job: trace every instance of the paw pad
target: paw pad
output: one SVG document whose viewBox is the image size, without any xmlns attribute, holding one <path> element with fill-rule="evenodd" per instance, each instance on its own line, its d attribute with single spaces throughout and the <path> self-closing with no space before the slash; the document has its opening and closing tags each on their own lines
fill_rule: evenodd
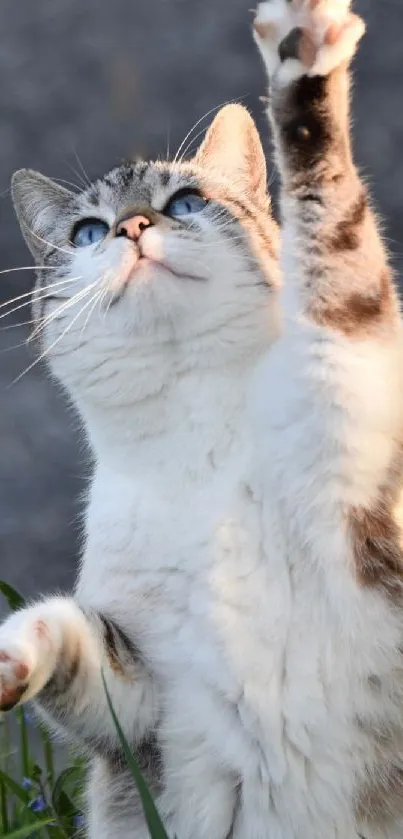
<svg viewBox="0 0 403 839">
<path fill-rule="evenodd" d="M 365 30 L 365 26 L 362 19 L 350 12 L 350 0 L 267 0 L 259 4 L 254 25 L 256 40 L 266 64 L 269 76 L 273 76 L 279 71 L 280 78 L 286 82 L 298 77 L 298 67 L 293 67 L 291 73 L 281 68 L 289 59 L 300 62 L 299 75 L 326 76 L 339 66 L 350 61 Z"/>
<path fill-rule="evenodd" d="M 28 665 L 24 662 L 13 658 L 3 650 L 0 653 L 0 711 L 7 711 L 13 708 L 19 701 L 27 689 L 28 685 L 29 669 Z"/>
<path fill-rule="evenodd" d="M 24 694 L 27 688 L 27 684 L 16 687 L 7 689 L 1 689 L 0 694 L 1 699 L 0 704 L 0 712 L 6 712 L 12 710 L 17 704 L 20 700 Z"/>
<path fill-rule="evenodd" d="M 299 59 L 300 46 L 303 38 L 303 31 L 301 27 L 296 27 L 281 41 L 278 50 L 280 61 L 283 62 L 288 59 Z"/>
</svg>

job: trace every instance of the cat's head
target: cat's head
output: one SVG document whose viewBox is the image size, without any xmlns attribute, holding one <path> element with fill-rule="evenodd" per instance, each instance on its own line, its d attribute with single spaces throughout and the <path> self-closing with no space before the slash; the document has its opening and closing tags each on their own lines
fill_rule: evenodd
<svg viewBox="0 0 403 839">
<path fill-rule="evenodd" d="M 57 376 L 81 400 L 109 401 L 141 398 L 143 391 L 159 389 L 169 377 L 190 367 L 227 363 L 241 353 L 247 354 L 259 339 L 256 334 L 258 318 L 265 319 L 266 334 L 276 337 L 278 326 L 275 301 L 278 285 L 277 228 L 270 214 L 264 155 L 255 125 L 245 108 L 235 105 L 220 110 L 193 162 L 152 162 L 120 165 L 77 195 L 39 174 L 25 169 L 14 174 L 12 186 L 13 201 L 24 236 L 36 261 L 38 279 L 34 295 L 34 315 L 43 350 Z"/>
</svg>

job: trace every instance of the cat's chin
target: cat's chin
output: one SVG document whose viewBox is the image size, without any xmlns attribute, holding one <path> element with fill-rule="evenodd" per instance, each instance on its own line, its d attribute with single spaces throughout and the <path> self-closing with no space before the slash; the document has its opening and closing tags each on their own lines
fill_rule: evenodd
<svg viewBox="0 0 403 839">
<path fill-rule="evenodd" d="M 160 288 L 165 284 L 172 282 L 183 283 L 205 282 L 206 278 L 200 275 L 182 272 L 164 261 L 140 254 L 134 265 L 124 266 L 124 270 L 118 271 L 109 284 L 109 301 L 107 305 L 108 310 L 116 305 L 133 293 L 136 300 L 136 289 L 141 293 L 148 286 L 155 285 Z"/>
<path fill-rule="evenodd" d="M 109 284 L 109 290 L 111 299 L 108 305 L 112 306 L 119 302 L 124 296 L 129 287 L 134 286 L 140 282 L 146 281 L 151 278 L 155 268 L 161 267 L 153 260 L 148 257 L 140 255 L 134 259 L 130 259 L 129 263 L 125 262 L 119 271 L 115 273 Z"/>
<path fill-rule="evenodd" d="M 140 255 L 135 265 L 124 280 L 121 287 L 115 297 L 115 302 L 121 298 L 128 287 L 137 283 L 155 280 L 173 279 L 181 281 L 204 282 L 206 278 L 195 273 L 183 272 L 169 264 L 165 261 L 144 255 Z"/>
</svg>

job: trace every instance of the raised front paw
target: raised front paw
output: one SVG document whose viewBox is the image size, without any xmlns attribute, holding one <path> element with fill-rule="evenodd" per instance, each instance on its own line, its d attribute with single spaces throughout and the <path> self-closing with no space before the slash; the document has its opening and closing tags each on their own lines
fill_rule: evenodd
<svg viewBox="0 0 403 839">
<path fill-rule="evenodd" d="M 362 19 L 350 11 L 351 0 L 268 0 L 259 4 L 254 24 L 255 39 L 261 52 L 270 77 L 278 75 L 280 83 L 286 83 L 303 75 L 316 76 L 326 76 L 339 66 L 350 62 L 356 51 L 357 45 L 365 31 L 365 25 Z"/>
<path fill-rule="evenodd" d="M 0 711 L 8 711 L 18 703 L 30 699 L 40 691 L 52 675 L 61 645 L 61 636 L 57 620 L 46 612 L 46 607 L 41 615 L 41 605 L 25 609 L 11 616 L 0 629 Z"/>
<path fill-rule="evenodd" d="M 0 650 L 0 711 L 7 711 L 13 708 L 23 696 L 26 691 L 29 684 L 29 679 L 30 673 L 29 666 L 22 651 L 8 649 L 6 650 Z"/>
</svg>

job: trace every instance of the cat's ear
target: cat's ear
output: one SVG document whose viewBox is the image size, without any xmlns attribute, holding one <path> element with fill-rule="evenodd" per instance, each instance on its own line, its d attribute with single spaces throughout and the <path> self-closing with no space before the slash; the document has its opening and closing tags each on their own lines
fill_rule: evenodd
<svg viewBox="0 0 403 839">
<path fill-rule="evenodd" d="M 221 109 L 208 130 L 204 140 L 195 158 L 197 164 L 228 179 L 252 201 L 264 209 L 268 209 L 270 202 L 267 190 L 267 174 L 265 156 L 256 126 L 247 109 L 238 104 L 230 104 Z"/>
<path fill-rule="evenodd" d="M 17 217 L 25 240 L 37 264 L 41 262 L 44 254 L 49 248 L 48 242 L 54 242 L 54 232 L 56 228 L 66 226 L 66 236 L 68 228 L 68 219 L 75 198 L 74 194 L 37 172 L 22 168 L 13 175 L 11 185 L 12 198 Z"/>
</svg>

